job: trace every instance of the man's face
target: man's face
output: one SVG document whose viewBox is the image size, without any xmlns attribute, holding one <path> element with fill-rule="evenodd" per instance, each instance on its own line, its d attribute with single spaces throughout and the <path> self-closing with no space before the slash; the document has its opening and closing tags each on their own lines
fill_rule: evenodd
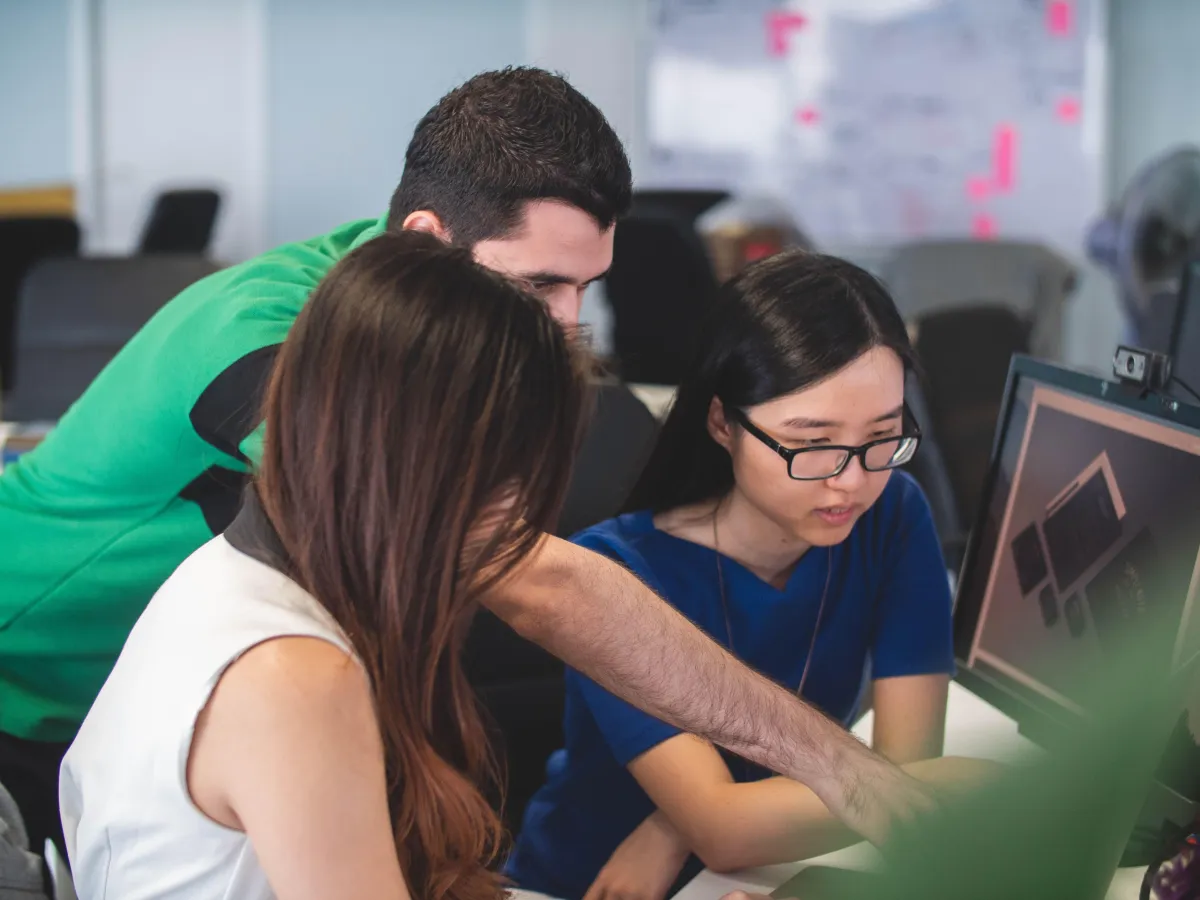
<svg viewBox="0 0 1200 900">
<path fill-rule="evenodd" d="M 526 203 L 523 223 L 513 234 L 503 239 L 485 240 L 476 244 L 473 253 L 477 262 L 504 275 L 544 300 L 551 314 L 566 328 L 577 325 L 584 292 L 591 283 L 603 277 L 611 266 L 615 225 L 603 230 L 592 217 L 578 208 L 561 201 L 541 200 Z"/>
</svg>

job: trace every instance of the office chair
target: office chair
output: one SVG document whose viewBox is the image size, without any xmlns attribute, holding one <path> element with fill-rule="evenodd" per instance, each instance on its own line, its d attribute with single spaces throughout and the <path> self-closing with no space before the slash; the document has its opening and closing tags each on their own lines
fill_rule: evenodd
<svg viewBox="0 0 1200 900">
<path fill-rule="evenodd" d="M 695 226 L 696 220 L 718 204 L 728 199 L 730 195 L 728 191 L 716 189 L 709 190 L 701 189 L 651 189 L 647 190 L 634 190 L 631 209 L 634 214 L 663 214 L 674 215 Z"/>
<path fill-rule="evenodd" d="M 139 252 L 143 254 L 206 254 L 209 248 L 221 200 L 219 192 L 209 189 L 167 191 L 158 195 L 150 213 L 139 244 Z"/>
<path fill-rule="evenodd" d="M 930 422 L 939 442 L 959 512 L 959 521 L 970 527 L 976 520 L 979 500 L 989 466 L 994 433 L 1003 398 L 1010 361 L 1014 354 L 1030 352 L 1031 323 L 1002 304 L 982 303 L 933 313 L 917 319 L 916 353 L 925 372 Z"/>
<path fill-rule="evenodd" d="M 912 321 L 939 312 L 971 305 L 982 296 L 1029 323 L 1028 351 L 1037 357 L 1053 361 L 1063 357 L 1063 333 L 1066 305 L 1077 281 L 1076 269 L 1069 261 L 1042 244 L 1012 241 L 939 240 L 917 242 L 900 247 L 884 266 L 882 275 L 906 320 Z"/>
<path fill-rule="evenodd" d="M 45 260 L 30 271 L 22 288 L 19 303 L 13 388 L 4 399 L 3 416 L 10 421 L 52 421 L 60 418 L 115 355 L 160 308 L 184 288 L 218 269 L 217 265 L 202 257 L 189 255 Z"/>
<path fill-rule="evenodd" d="M 57 217 L 0 219 L 0 391 L 7 391 L 14 383 L 15 330 L 18 298 L 21 285 L 31 267 L 41 259 L 52 256 L 73 256 L 78 253 L 80 242 L 80 229 L 73 219 Z"/>
<path fill-rule="evenodd" d="M 905 397 L 909 407 L 922 430 L 921 445 L 916 455 L 906 468 L 923 490 L 929 503 L 948 570 L 957 572 L 961 564 L 967 536 L 960 517 L 959 506 L 944 454 L 938 439 L 937 429 L 920 381 L 915 375 L 910 374 L 906 380 Z"/>
<path fill-rule="evenodd" d="M 596 385 L 592 419 L 576 459 L 574 473 L 557 529 L 559 535 L 567 537 L 615 515 L 647 462 L 659 429 L 659 422 L 640 399 L 625 384 L 615 380 L 608 380 Z"/>
<path fill-rule="evenodd" d="M 494 742 L 506 767 L 506 800 L 502 811 L 506 825 L 513 834 L 519 831 L 526 805 L 545 780 L 547 759 L 564 744 L 562 725 L 564 706 L 563 664 L 560 660 L 524 639 L 488 611 L 480 609 L 471 626 L 464 655 L 467 674 L 485 710 Z M 574 475 L 556 533 L 565 538 L 616 514 L 650 454 L 659 423 L 623 383 L 611 381 L 598 385 L 594 413 L 576 460 Z"/>
<path fill-rule="evenodd" d="M 78 896 L 75 890 L 69 866 L 52 841 L 46 840 L 44 858 L 49 875 L 53 892 L 53 900 L 78 900 Z"/>
<path fill-rule="evenodd" d="M 678 385 L 688 359 L 696 326 L 715 300 L 718 286 L 704 244 L 690 223 L 665 213 L 629 215 L 616 230 L 612 265 L 604 288 L 613 313 L 613 350 L 621 378 L 629 383 Z"/>
<path fill-rule="evenodd" d="M 44 878 L 42 860 L 39 854 L 40 848 L 32 848 L 21 810 L 12 794 L 4 785 L 0 784 L 0 897 L 17 897 L 32 900 L 47 900 L 42 890 Z"/>
</svg>

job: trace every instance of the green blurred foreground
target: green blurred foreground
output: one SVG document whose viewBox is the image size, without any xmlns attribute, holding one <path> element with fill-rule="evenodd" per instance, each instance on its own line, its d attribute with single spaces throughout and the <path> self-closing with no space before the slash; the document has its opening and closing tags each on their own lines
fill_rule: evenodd
<svg viewBox="0 0 1200 900">
<path fill-rule="evenodd" d="M 1094 718 L 1071 729 L 1038 762 L 1007 771 L 996 783 L 899 829 L 882 851 L 886 862 L 883 876 L 868 878 L 829 870 L 806 870 L 775 892 L 774 897 L 922 900 L 1103 900 L 1169 737 L 1189 701 L 1198 696 L 1195 657 L 1171 677 L 1166 670 L 1175 633 L 1169 640 L 1146 637 L 1121 658 L 1107 661 L 1104 682 L 1089 685 L 1089 702 Z"/>
</svg>

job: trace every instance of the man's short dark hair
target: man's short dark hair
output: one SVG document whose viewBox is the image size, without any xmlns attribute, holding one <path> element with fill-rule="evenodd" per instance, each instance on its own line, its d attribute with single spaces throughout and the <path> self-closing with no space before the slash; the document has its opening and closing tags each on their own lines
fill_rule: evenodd
<svg viewBox="0 0 1200 900">
<path fill-rule="evenodd" d="M 562 77 L 537 68 L 521 67 L 479 74 L 446 95 L 420 120 L 408 147 L 404 171 L 389 208 L 389 227 L 399 229 L 410 212 L 427 209 L 437 214 L 456 244 L 470 246 L 480 241 L 505 237 L 520 225 L 525 201 L 547 199 L 562 200 L 588 213 L 602 229 L 611 226 L 631 205 L 632 183 L 629 163 L 620 141 L 600 110 Z"/>
</svg>

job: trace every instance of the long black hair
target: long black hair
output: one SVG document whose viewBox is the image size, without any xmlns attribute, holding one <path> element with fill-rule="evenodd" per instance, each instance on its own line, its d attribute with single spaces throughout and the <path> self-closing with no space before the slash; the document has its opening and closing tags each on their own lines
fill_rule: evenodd
<svg viewBox="0 0 1200 900">
<path fill-rule="evenodd" d="M 709 434 L 706 421 L 714 396 L 727 408 L 748 408 L 809 387 L 835 374 L 873 347 L 888 347 L 899 356 L 907 371 L 916 365 L 906 326 L 886 288 L 867 271 L 836 257 L 796 250 L 780 253 L 749 266 L 726 284 L 698 332 L 694 352 L 648 464 L 623 507 L 626 511 L 649 509 L 655 513 L 724 496 L 735 485 L 731 457 Z"/>
</svg>

